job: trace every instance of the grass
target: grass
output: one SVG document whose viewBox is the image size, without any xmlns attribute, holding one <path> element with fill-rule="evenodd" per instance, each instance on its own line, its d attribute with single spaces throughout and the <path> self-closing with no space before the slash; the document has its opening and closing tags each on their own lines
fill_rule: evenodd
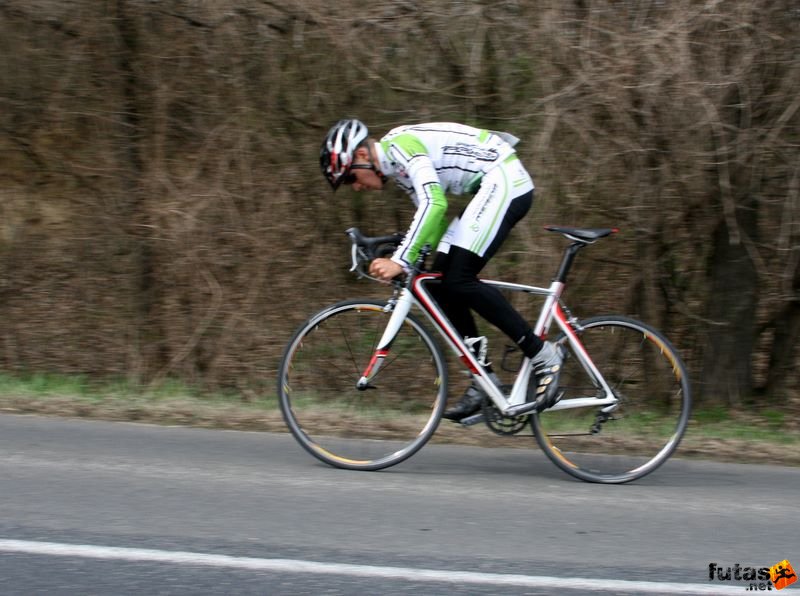
<svg viewBox="0 0 800 596">
<path fill-rule="evenodd" d="M 0 373 L 0 411 L 7 412 L 117 420 L 276 432 L 287 431 L 278 407 L 277 399 L 271 385 L 262 392 L 204 391 L 174 380 L 167 380 L 155 386 L 140 386 L 124 380 L 97 381 L 81 375 L 49 375 L 45 374 L 13 375 Z M 760 411 L 736 410 L 719 406 L 695 409 L 678 454 L 726 461 L 747 462 L 765 462 L 788 465 L 800 465 L 800 418 L 779 410 L 769 409 Z M 491 446 L 508 446 L 508 442 L 497 437 L 481 426 L 465 430 L 457 426 L 442 424 L 435 438 L 439 442 L 464 443 Z M 518 445 L 530 448 L 529 441 L 518 441 Z"/>
<path fill-rule="evenodd" d="M 786 413 L 774 410 L 767 410 L 756 412 L 747 410 L 741 411 L 732 411 L 719 407 L 698 410 L 693 415 L 690 428 L 702 436 L 719 439 L 736 439 L 789 445 L 794 444 L 800 444 L 800 432 L 790 424 L 791 418 Z"/>
<path fill-rule="evenodd" d="M 81 375 L 10 375 L 0 373 L 0 412 L 22 413 L 118 420 L 142 421 L 163 424 L 183 424 L 210 427 L 248 429 L 285 430 L 278 410 L 277 399 L 272 390 L 263 394 L 222 391 L 215 392 L 203 391 L 174 380 L 167 380 L 155 386 L 142 386 L 123 380 L 95 381 Z"/>
<path fill-rule="evenodd" d="M 0 375 L 0 395 L 16 395 L 34 397 L 67 394 L 77 397 L 86 397 L 90 393 L 88 380 L 83 376 L 62 376 L 39 374 L 35 374 L 27 376 L 20 376 Z"/>
<path fill-rule="evenodd" d="M 240 402 L 245 404 L 251 401 L 232 391 L 211 392 L 199 390 L 177 380 L 169 379 L 157 385 L 138 385 L 125 380 L 95 381 L 83 375 L 53 375 L 43 374 L 21 375 L 0 374 L 0 397 L 7 398 L 12 396 L 33 398 L 66 397 L 89 401 L 122 400 L 127 401 L 133 399 L 152 401 L 189 400 L 201 402 Z M 257 401 L 263 405 L 276 406 L 277 400 L 270 398 Z"/>
</svg>

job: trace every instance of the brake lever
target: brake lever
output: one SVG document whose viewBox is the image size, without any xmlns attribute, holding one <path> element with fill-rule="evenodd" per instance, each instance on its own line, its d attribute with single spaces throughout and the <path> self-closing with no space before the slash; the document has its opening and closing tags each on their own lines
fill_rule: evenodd
<svg viewBox="0 0 800 596">
<path fill-rule="evenodd" d="M 352 266 L 349 272 L 357 271 L 359 265 L 358 256 L 358 245 L 354 242 L 352 242 L 351 247 L 351 258 Z M 351 238 L 352 241 L 352 235 Z"/>
</svg>

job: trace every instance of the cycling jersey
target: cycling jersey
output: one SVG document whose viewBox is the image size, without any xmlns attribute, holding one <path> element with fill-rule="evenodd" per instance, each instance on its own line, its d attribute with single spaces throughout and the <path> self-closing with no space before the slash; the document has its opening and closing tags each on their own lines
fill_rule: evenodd
<svg viewBox="0 0 800 596">
<path fill-rule="evenodd" d="M 446 219 L 447 203 L 445 193 L 456 195 L 479 193 L 464 213 L 472 218 L 462 224 L 463 231 L 469 230 L 472 238 L 454 243 L 482 256 L 511 201 L 516 197 L 533 190 L 533 182 L 516 157 L 513 147 L 505 139 L 503 134 L 454 123 L 429 123 L 399 127 L 392 130 L 376 144 L 380 170 L 384 175 L 394 178 L 399 187 L 409 194 L 418 208 L 403 242 L 391 259 L 407 268 L 415 262 L 421 248 L 427 244 L 435 249 L 448 228 Z M 452 227 L 443 246 L 445 250 L 453 240 Z M 483 193 L 482 184 L 492 178 L 491 188 Z M 493 172 L 500 167 L 501 173 Z"/>
</svg>

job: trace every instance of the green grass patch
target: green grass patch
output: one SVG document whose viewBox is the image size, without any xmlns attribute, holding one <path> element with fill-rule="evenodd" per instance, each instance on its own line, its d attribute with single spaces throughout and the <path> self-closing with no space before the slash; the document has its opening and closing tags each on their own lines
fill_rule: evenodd
<svg viewBox="0 0 800 596">
<path fill-rule="evenodd" d="M 89 404 L 105 402 L 136 403 L 194 403 L 205 405 L 235 405 L 239 407 L 270 408 L 277 408 L 277 399 L 272 389 L 259 393 L 252 391 L 245 393 L 230 390 L 212 391 L 199 389 L 175 379 L 167 379 L 157 385 L 139 385 L 123 379 L 116 379 L 100 381 L 91 379 L 84 375 L 61 375 L 45 374 L 15 375 L 0 372 L 0 399 L 7 403 L 12 400 L 16 401 L 35 400 L 72 400 Z"/>
<path fill-rule="evenodd" d="M 730 420 L 731 416 L 730 409 L 722 406 L 717 405 L 701 409 L 694 410 L 692 413 L 692 419 L 700 424 L 714 424 Z"/>
<path fill-rule="evenodd" d="M 91 384 L 85 376 L 68 376 L 41 374 L 36 374 L 20 376 L 14 376 L 6 374 L 0 374 L 0 395 L 9 396 L 32 397 L 63 396 L 70 396 L 80 398 L 86 398 L 92 395 Z"/>
<path fill-rule="evenodd" d="M 695 411 L 690 421 L 688 433 L 697 436 L 713 439 L 733 439 L 781 444 L 800 444 L 800 435 L 788 424 L 789 418 L 785 413 L 774 410 L 762 410 L 757 412 L 746 410 L 733 410 L 729 408 L 713 407 Z"/>
</svg>

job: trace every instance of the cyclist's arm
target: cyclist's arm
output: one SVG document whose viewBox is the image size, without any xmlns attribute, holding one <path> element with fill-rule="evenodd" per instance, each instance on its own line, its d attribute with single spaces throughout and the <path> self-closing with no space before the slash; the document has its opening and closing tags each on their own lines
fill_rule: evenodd
<svg viewBox="0 0 800 596">
<path fill-rule="evenodd" d="M 411 184 L 410 193 L 418 207 L 404 239 L 392 257 L 392 260 L 407 269 L 414 264 L 422 247 L 427 244 L 435 248 L 447 228 L 446 216 L 447 200 L 432 161 L 421 142 L 411 135 L 403 135 L 394 139 L 390 151 L 390 157 L 404 169 Z"/>
</svg>

